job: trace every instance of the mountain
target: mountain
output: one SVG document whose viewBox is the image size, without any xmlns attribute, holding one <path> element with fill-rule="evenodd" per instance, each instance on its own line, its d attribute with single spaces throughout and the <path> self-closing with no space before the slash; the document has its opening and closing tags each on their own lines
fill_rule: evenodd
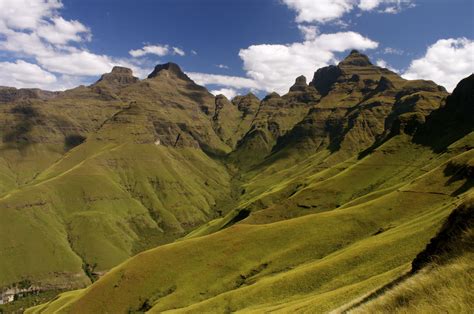
<svg viewBox="0 0 474 314">
<path fill-rule="evenodd" d="M 41 291 L 81 289 L 65 293 L 53 301 L 29 310 L 47 313 L 57 311 L 86 313 L 178 310 L 182 312 L 284 311 L 327 312 L 344 306 L 411 271 L 411 263 L 437 233 L 449 215 L 472 195 L 474 150 L 473 107 L 474 75 L 460 82 L 452 94 L 429 80 L 407 81 L 392 71 L 373 65 L 365 55 L 353 50 L 341 63 L 317 70 L 309 83 L 300 75 L 286 95 L 270 94 L 260 101 L 253 93 L 230 100 L 221 95 L 215 97 L 194 82 L 173 62 L 157 66 L 147 79 L 138 80 L 129 69 L 117 67 L 93 84 L 58 93 L 0 91 L 0 131 L 2 138 L 0 149 L 0 252 L 0 287 L 17 286 L 26 280 Z"/>
</svg>

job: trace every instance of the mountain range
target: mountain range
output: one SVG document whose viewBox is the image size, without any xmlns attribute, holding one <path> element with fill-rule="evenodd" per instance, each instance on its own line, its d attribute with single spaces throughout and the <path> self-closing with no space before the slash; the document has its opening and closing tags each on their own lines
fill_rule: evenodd
<svg viewBox="0 0 474 314">
<path fill-rule="evenodd" d="M 432 81 L 404 79 L 395 72 L 373 65 L 366 55 L 354 50 L 338 64 L 318 69 L 309 82 L 301 75 L 283 96 L 273 92 L 261 100 L 251 93 L 228 100 L 224 95 L 215 96 L 194 82 L 175 63 L 159 64 L 145 80 L 134 77 L 131 69 L 115 67 L 93 84 L 61 92 L 0 87 L 0 288 L 5 290 L 27 284 L 41 293 L 68 290 L 52 300 L 39 299 L 28 305 L 49 301 L 29 309 L 27 313 L 66 313 L 205 312 L 378 312 L 400 310 L 432 312 L 434 306 L 449 312 L 469 312 L 474 306 L 466 285 L 472 287 L 474 148 L 474 74 L 462 80 L 451 94 Z M 426 281 L 436 288 L 438 299 L 429 296 L 420 283 Z"/>
</svg>

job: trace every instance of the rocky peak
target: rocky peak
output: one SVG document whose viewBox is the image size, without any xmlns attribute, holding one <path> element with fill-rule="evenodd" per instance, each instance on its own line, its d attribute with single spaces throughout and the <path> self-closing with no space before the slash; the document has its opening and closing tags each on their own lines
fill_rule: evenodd
<svg viewBox="0 0 474 314">
<path fill-rule="evenodd" d="M 302 75 L 298 77 L 297 77 L 294 84 L 290 89 L 290 91 L 305 91 L 308 85 L 307 84 L 306 77 Z"/>
<path fill-rule="evenodd" d="M 341 70 L 338 66 L 331 65 L 329 66 L 318 69 L 315 73 L 312 81 L 310 84 L 314 86 L 320 94 L 324 96 L 328 94 L 332 86 L 343 74 Z"/>
<path fill-rule="evenodd" d="M 274 92 L 273 92 L 269 94 L 265 97 L 264 97 L 263 101 L 267 101 L 267 100 L 279 98 L 281 97 L 278 93 Z"/>
<path fill-rule="evenodd" d="M 356 50 L 352 50 L 350 54 L 342 61 L 339 64 L 339 66 L 362 66 L 360 67 L 367 66 L 372 66 L 372 64 L 367 56 L 363 54 Z"/>
<path fill-rule="evenodd" d="M 174 76 L 180 79 L 190 81 L 190 79 L 181 69 L 177 64 L 170 62 L 166 63 L 157 65 L 153 71 L 148 77 L 149 79 L 157 77 L 163 75 L 169 76 L 170 75 Z"/>
<path fill-rule="evenodd" d="M 243 96 L 237 96 L 232 99 L 232 103 L 236 106 L 240 112 L 242 112 L 244 119 L 247 115 L 251 115 L 255 114 L 258 108 L 260 103 L 260 99 L 252 93 L 248 93 L 247 95 Z"/>
<path fill-rule="evenodd" d="M 133 71 L 129 68 L 124 67 L 120 66 L 114 66 L 111 72 L 113 74 L 128 76 L 133 76 Z"/>
<path fill-rule="evenodd" d="M 217 113 L 217 111 L 221 109 L 226 105 L 231 103 L 224 94 L 220 94 L 215 97 L 216 115 Z"/>
<path fill-rule="evenodd" d="M 131 69 L 124 67 L 118 66 L 114 66 L 111 72 L 109 73 L 103 74 L 101 78 L 95 83 L 104 82 L 110 83 L 114 85 L 128 85 L 136 82 L 139 80 L 138 78 L 133 76 L 133 72 Z"/>
</svg>

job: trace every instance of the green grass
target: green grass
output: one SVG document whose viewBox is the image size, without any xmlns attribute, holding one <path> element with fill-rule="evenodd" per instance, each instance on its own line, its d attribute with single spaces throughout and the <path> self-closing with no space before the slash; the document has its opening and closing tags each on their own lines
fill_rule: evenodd
<svg viewBox="0 0 474 314">
<path fill-rule="evenodd" d="M 401 185 L 399 181 L 394 180 L 399 186 L 334 210 L 319 212 L 277 222 L 252 225 L 241 223 L 209 235 L 193 237 L 141 253 L 115 268 L 93 285 L 77 294 L 64 309 L 72 312 L 137 311 L 145 306 L 155 312 L 174 310 L 185 312 L 220 312 L 246 310 L 264 311 L 270 309 L 290 310 L 302 308 L 309 312 L 325 312 L 339 307 L 398 277 L 409 269 L 409 263 L 437 231 L 444 220 L 460 201 L 449 194 L 464 184 L 464 180 L 452 181 L 445 175 L 446 163 L 434 163 L 433 169 Z M 370 162 L 370 158 L 350 166 L 327 180 L 345 182 L 351 177 L 351 170 L 359 176 Z M 473 156 L 471 151 L 452 158 L 458 162 L 466 162 Z M 378 162 L 390 161 L 393 155 L 381 153 L 374 155 Z M 394 154 L 409 154 L 403 150 L 393 150 Z M 404 164 L 398 164 L 402 171 L 406 168 Z M 385 147 L 398 144 L 399 139 Z M 419 150 L 419 146 L 413 146 L 414 151 Z M 398 173 L 390 168 L 388 173 Z"/>
</svg>

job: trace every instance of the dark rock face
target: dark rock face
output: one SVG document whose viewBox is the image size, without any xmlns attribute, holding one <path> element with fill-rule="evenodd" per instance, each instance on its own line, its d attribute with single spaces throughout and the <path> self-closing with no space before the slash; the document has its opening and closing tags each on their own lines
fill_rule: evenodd
<svg viewBox="0 0 474 314">
<path fill-rule="evenodd" d="M 414 272 L 418 271 L 430 263 L 442 263 L 461 254 L 464 251 L 474 251 L 473 231 L 474 225 L 474 204 L 472 200 L 468 200 L 453 211 L 450 215 L 437 235 L 433 238 L 423 251 L 418 254 L 412 263 L 412 271 Z"/>
<path fill-rule="evenodd" d="M 165 71 L 174 75 L 180 79 L 185 80 L 191 81 L 191 80 L 181 69 L 177 64 L 169 62 L 169 63 L 157 65 L 154 70 L 148 77 L 150 79 L 156 77 L 161 73 Z"/>
<path fill-rule="evenodd" d="M 378 83 L 376 89 L 375 87 L 375 92 L 383 92 L 389 90 L 391 90 L 395 88 L 393 83 L 386 77 L 384 76 L 382 76 Z"/>
<path fill-rule="evenodd" d="M 471 74 L 470 76 L 460 81 L 455 89 L 446 99 L 445 105 L 430 114 L 426 119 L 426 123 L 415 133 L 415 140 L 420 143 L 432 146 L 436 150 L 443 149 L 448 144 L 466 135 L 474 130 L 474 74 Z"/>
<path fill-rule="evenodd" d="M 342 71 L 339 67 L 331 65 L 332 66 L 325 67 L 317 70 L 314 75 L 312 82 L 310 84 L 314 86 L 319 93 L 323 96 L 327 95 L 333 85 L 338 79 L 342 75 Z"/>
<path fill-rule="evenodd" d="M 290 92 L 299 91 L 305 91 L 307 87 L 306 77 L 302 75 L 297 78 L 296 77 L 295 84 L 291 87 L 290 88 Z"/>
</svg>

